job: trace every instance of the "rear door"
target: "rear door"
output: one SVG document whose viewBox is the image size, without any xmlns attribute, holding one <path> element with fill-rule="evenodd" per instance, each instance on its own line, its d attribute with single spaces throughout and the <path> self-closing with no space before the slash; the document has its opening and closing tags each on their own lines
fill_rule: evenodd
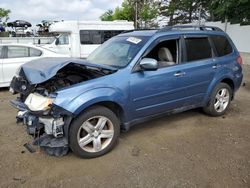
<svg viewBox="0 0 250 188">
<path fill-rule="evenodd" d="M 15 46 L 9 45 L 11 46 L 6 46 L 6 49 L 2 63 L 3 77 L 3 81 L 5 84 L 9 84 L 16 72 L 19 67 L 23 64 L 27 62 L 38 58 L 41 53 L 36 53 L 36 49 L 31 48 L 23 46 Z"/>
<path fill-rule="evenodd" d="M 203 101 L 209 85 L 214 77 L 215 73 L 217 72 L 220 67 L 216 63 L 214 59 L 214 52 L 209 38 L 205 35 L 186 35 L 182 37 L 182 41 L 184 48 L 184 61 L 180 67 L 180 71 L 185 74 L 180 78 L 183 81 L 179 82 L 186 91 L 184 96 L 187 100 L 185 105 L 201 105 Z"/>
</svg>

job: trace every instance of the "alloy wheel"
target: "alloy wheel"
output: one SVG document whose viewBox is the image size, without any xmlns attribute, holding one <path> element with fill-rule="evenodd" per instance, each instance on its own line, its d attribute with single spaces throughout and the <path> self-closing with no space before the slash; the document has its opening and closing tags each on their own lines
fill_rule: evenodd
<svg viewBox="0 0 250 188">
<path fill-rule="evenodd" d="M 111 142 L 114 135 L 114 126 L 110 120 L 106 117 L 102 116 L 96 116 L 90 118 L 82 124 L 78 131 L 77 138 L 78 143 L 81 148 L 85 151 L 93 153 L 94 152 L 98 152 L 106 148 Z"/>
<path fill-rule="evenodd" d="M 215 97 L 214 104 L 214 108 L 218 113 L 219 111 L 219 113 L 224 111 L 227 107 L 229 103 L 230 97 L 230 96 L 229 92 L 227 88 L 224 88 L 220 89 L 217 93 Z"/>
</svg>

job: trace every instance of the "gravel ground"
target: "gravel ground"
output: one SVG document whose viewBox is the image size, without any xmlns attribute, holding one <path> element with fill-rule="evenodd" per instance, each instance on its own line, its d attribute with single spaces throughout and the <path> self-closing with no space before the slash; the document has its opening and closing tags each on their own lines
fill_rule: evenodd
<svg viewBox="0 0 250 188">
<path fill-rule="evenodd" d="M 178 114 L 169 116 L 145 123 L 132 128 L 129 132 L 121 134 L 117 147 L 110 153 L 102 157 L 94 159 L 81 159 L 70 153 L 66 156 L 59 158 L 48 156 L 41 152 L 30 154 L 22 145 L 32 140 L 26 133 L 23 126 L 16 125 L 15 120 L 16 110 L 9 106 L 9 100 L 13 98 L 6 89 L 0 89 L 0 183 L 0 187 L 97 187 L 211 187 L 250 187 L 250 101 L 250 66 L 244 66 L 245 77 L 244 78 L 244 83 L 237 94 L 227 114 L 222 117 L 213 118 L 205 115 L 199 110 L 193 110 Z"/>
</svg>

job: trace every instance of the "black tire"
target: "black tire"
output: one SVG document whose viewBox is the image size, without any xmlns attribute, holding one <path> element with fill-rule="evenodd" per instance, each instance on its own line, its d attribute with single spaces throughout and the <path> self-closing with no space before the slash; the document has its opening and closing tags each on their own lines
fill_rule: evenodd
<svg viewBox="0 0 250 188">
<path fill-rule="evenodd" d="M 80 157 L 85 158 L 93 158 L 101 156 L 111 151 L 116 144 L 118 140 L 118 138 L 120 134 L 120 122 L 116 115 L 109 109 L 105 107 L 101 106 L 95 106 L 91 107 L 85 111 L 77 118 L 73 121 L 70 127 L 69 136 L 69 145 L 71 149 L 74 153 Z M 96 116 L 102 116 L 108 118 L 113 125 L 113 136 L 109 144 L 104 148 L 97 152 L 89 152 L 82 149 L 78 143 L 78 137 L 77 139 L 78 132 L 83 123 L 91 118 Z"/>
<path fill-rule="evenodd" d="M 224 83 L 219 83 L 214 89 L 212 93 L 211 94 L 210 100 L 207 106 L 203 107 L 203 111 L 207 114 L 214 117 L 220 116 L 225 114 L 225 113 L 229 107 L 230 105 L 233 93 L 232 89 L 228 84 Z M 229 99 L 228 103 L 226 107 L 223 111 L 219 112 L 215 109 L 214 105 L 216 98 L 216 94 L 222 89 L 227 89 L 227 90 L 229 94 Z"/>
</svg>

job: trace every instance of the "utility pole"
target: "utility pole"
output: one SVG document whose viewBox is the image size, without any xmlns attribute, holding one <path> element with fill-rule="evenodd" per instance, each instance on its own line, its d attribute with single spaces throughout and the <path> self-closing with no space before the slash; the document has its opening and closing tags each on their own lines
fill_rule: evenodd
<svg viewBox="0 0 250 188">
<path fill-rule="evenodd" d="M 137 23 L 138 19 L 138 2 L 139 1 L 135 0 L 135 24 L 134 22 L 135 26 L 135 29 L 139 28 L 138 27 L 138 21 Z"/>
<path fill-rule="evenodd" d="M 200 5 L 198 11 L 198 24 L 200 27 L 201 23 L 201 15 L 202 5 Z"/>
</svg>

